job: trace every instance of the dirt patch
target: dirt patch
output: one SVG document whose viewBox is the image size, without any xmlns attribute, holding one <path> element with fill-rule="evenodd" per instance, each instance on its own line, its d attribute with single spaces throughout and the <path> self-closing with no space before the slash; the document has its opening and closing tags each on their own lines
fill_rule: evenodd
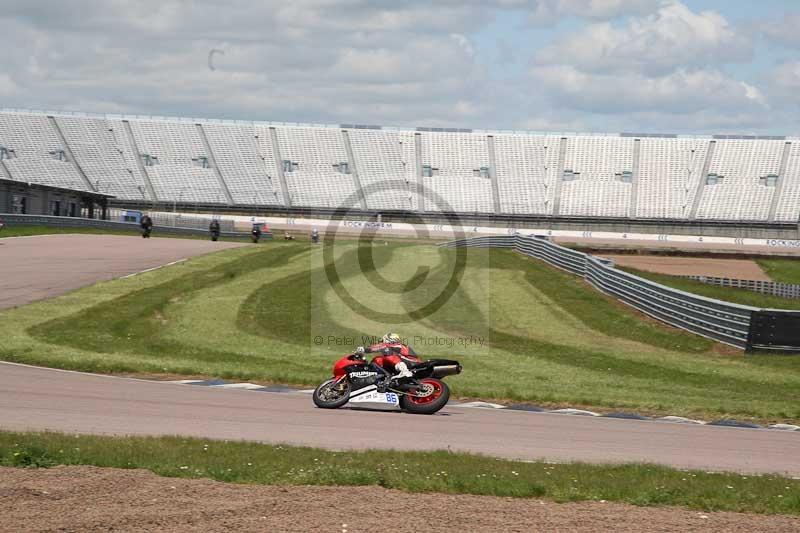
<svg viewBox="0 0 800 533">
<path fill-rule="evenodd" d="M 50 469 L 22 469 L 0 468 L 0 503 L 3 513 L 1 531 L 142 531 L 343 531 L 353 533 L 363 531 L 523 531 L 716 531 L 735 532 L 756 531 L 787 532 L 800 530 L 800 517 L 766 516 L 722 512 L 708 513 L 673 507 L 649 508 L 602 502 L 560 504 L 539 500 L 439 494 L 412 494 L 375 487 L 282 487 L 226 484 L 209 480 L 192 480 L 160 477 L 148 471 L 109 469 L 90 467 L 58 467 Z"/>
<path fill-rule="evenodd" d="M 741 259 L 721 259 L 659 256 L 621 255 L 604 255 L 602 256 L 613 260 L 617 265 L 655 273 L 680 276 L 687 275 L 722 277 L 751 280 L 772 281 L 756 261 Z"/>
</svg>

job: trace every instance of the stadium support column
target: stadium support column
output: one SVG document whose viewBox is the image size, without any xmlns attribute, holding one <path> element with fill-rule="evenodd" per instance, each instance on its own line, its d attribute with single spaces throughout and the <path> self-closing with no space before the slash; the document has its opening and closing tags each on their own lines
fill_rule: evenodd
<svg viewBox="0 0 800 533">
<path fill-rule="evenodd" d="M 499 215 L 501 211 L 501 207 L 498 183 L 496 169 L 496 157 L 494 137 L 493 135 L 487 135 L 487 146 L 489 162 L 489 174 L 492 190 L 492 197 L 495 214 Z"/>
<path fill-rule="evenodd" d="M 197 123 L 196 127 L 206 152 L 210 165 L 214 172 L 219 182 L 219 184 L 225 196 L 226 201 L 229 205 L 233 205 L 235 203 L 225 180 L 216 162 L 214 154 L 201 123 Z"/>
<path fill-rule="evenodd" d="M 283 193 L 285 206 L 287 209 L 291 208 L 291 198 L 288 187 L 283 165 L 283 159 L 281 155 L 279 143 L 276 128 L 270 125 L 269 130 L 274 160 L 276 164 L 276 168 Z"/>
<path fill-rule="evenodd" d="M 7 167 L 4 160 L 0 158 L 0 178 L 3 178 L 11 180 L 12 178 L 10 171 Z"/>
<path fill-rule="evenodd" d="M 158 198 L 155 191 L 146 169 L 142 161 L 142 155 L 139 149 L 129 121 L 124 119 L 123 122 L 125 133 L 128 137 L 129 143 L 134 151 L 134 157 L 140 172 L 145 182 L 145 186 L 153 202 L 157 202 Z"/>
<path fill-rule="evenodd" d="M 420 212 L 425 212 L 426 208 L 426 202 L 425 197 L 427 190 L 422 169 L 422 149 L 421 134 L 416 132 L 414 137 L 415 157 L 415 170 L 418 183 L 417 191 L 418 203 L 419 201 L 418 210 Z"/>
<path fill-rule="evenodd" d="M 83 170 L 71 149 L 57 121 L 54 116 L 48 116 L 48 119 L 61 144 L 69 162 L 73 164 L 79 174 L 87 187 L 89 191 L 99 192 L 97 188 L 88 177 Z"/>
<path fill-rule="evenodd" d="M 348 130 L 341 130 L 344 145 L 348 160 L 348 169 L 352 176 L 362 209 L 367 210 L 368 207 L 364 190 L 361 183 L 358 171 L 358 166 L 356 165 Z"/>
<path fill-rule="evenodd" d="M 557 217 L 560 213 L 561 194 L 562 188 L 567 145 L 568 139 L 565 137 L 561 137 L 559 144 L 559 151 L 558 162 L 556 172 L 556 179 L 552 215 Z"/>
<path fill-rule="evenodd" d="M 702 198 L 706 183 L 706 181 L 712 160 L 716 145 L 716 141 L 712 140 L 709 145 L 701 174 L 699 177 L 698 182 L 689 217 L 691 220 L 695 220 L 701 204 Z"/>
<path fill-rule="evenodd" d="M 778 204 L 784 188 L 785 175 L 792 144 L 791 142 L 786 142 L 784 146 L 779 170 L 777 182 L 770 206 L 768 218 L 768 222 L 774 222 L 776 216 Z"/>
<path fill-rule="evenodd" d="M 632 174 L 630 194 L 628 214 L 628 218 L 636 218 L 637 214 L 638 198 L 638 185 L 639 179 L 640 157 L 641 139 L 635 139 L 634 144 L 632 166 L 631 170 Z"/>
</svg>

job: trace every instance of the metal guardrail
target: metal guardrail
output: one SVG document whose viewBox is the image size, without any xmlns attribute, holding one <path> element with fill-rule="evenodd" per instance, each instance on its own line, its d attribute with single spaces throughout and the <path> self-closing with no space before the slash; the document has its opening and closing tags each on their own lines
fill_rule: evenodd
<svg viewBox="0 0 800 533">
<path fill-rule="evenodd" d="M 479 237 L 443 243 L 444 247 L 490 247 L 511 248 L 525 255 L 538 259 L 583 278 L 597 289 L 650 316 L 674 326 L 742 349 L 750 349 L 750 326 L 753 315 L 758 308 L 729 303 L 685 292 L 653 282 L 614 268 L 613 262 L 557 245 L 543 237 L 518 235 Z"/>
<path fill-rule="evenodd" d="M 689 279 L 711 285 L 732 288 L 742 289 L 788 299 L 800 299 L 800 285 L 769 281 L 740 279 L 709 276 L 689 275 L 680 277 Z"/>
<path fill-rule="evenodd" d="M 70 228 L 89 228 L 108 229 L 122 231 L 128 231 L 132 233 L 140 233 L 140 228 L 138 224 L 133 222 L 124 222 L 74 217 L 61 217 L 42 215 L 32 215 L 6 214 L 0 213 L 0 219 L 8 225 L 39 225 L 51 227 Z M 187 227 L 164 225 L 160 225 L 156 222 L 153 229 L 153 235 L 163 234 L 196 235 L 210 236 L 207 226 L 203 227 Z M 249 238 L 249 233 L 229 231 L 221 231 L 221 237 L 234 238 Z M 262 239 L 272 239 L 272 233 L 262 233 Z"/>
</svg>

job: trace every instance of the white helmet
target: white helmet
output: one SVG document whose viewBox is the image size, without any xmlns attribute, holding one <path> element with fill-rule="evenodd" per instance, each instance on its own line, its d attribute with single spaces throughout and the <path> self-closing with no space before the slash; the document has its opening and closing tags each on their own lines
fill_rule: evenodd
<svg viewBox="0 0 800 533">
<path fill-rule="evenodd" d="M 401 339 L 399 335 L 395 333 L 389 333 L 385 334 L 382 338 L 382 342 L 388 344 L 393 344 L 400 343 Z"/>
</svg>

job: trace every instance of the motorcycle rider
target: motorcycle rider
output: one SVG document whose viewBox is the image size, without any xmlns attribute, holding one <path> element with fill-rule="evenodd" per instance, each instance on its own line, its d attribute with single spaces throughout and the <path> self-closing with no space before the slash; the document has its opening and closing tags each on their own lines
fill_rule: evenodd
<svg viewBox="0 0 800 533">
<path fill-rule="evenodd" d="M 142 238 L 149 238 L 152 231 L 153 222 L 150 216 L 144 213 L 140 220 L 140 226 L 142 230 Z"/>
<path fill-rule="evenodd" d="M 211 235 L 212 241 L 217 241 L 220 235 L 221 229 L 219 221 L 217 219 L 213 219 L 209 226 L 209 230 Z"/>
<path fill-rule="evenodd" d="M 355 350 L 357 354 L 371 353 L 382 353 L 382 355 L 375 357 L 372 362 L 387 372 L 386 378 L 381 385 L 385 386 L 392 382 L 405 378 L 409 378 L 413 376 L 412 372 L 408 369 L 408 364 L 412 364 L 421 362 L 412 348 L 402 342 L 400 336 L 395 333 L 387 333 L 381 338 L 381 342 L 367 347 L 359 347 Z"/>
</svg>

